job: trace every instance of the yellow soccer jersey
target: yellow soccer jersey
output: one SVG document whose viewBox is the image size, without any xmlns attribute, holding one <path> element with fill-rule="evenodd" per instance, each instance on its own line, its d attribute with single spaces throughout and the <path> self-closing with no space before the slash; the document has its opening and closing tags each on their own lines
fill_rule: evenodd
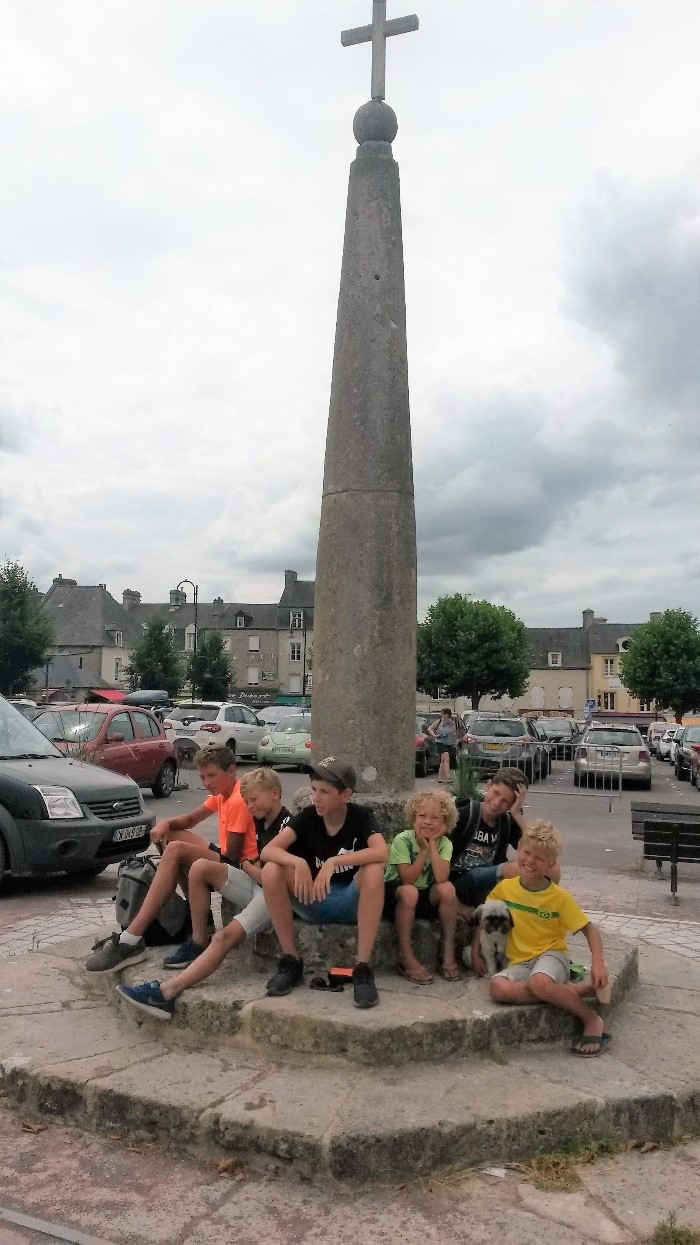
<svg viewBox="0 0 700 1245">
<path fill-rule="evenodd" d="M 507 904 L 515 924 L 507 937 L 506 952 L 508 963 L 521 963 L 553 950 L 568 952 L 566 934 L 577 932 L 590 922 L 568 891 L 551 882 L 544 890 L 528 890 L 522 885 L 520 877 L 501 880 L 490 893 L 488 899 L 501 899 Z"/>
</svg>

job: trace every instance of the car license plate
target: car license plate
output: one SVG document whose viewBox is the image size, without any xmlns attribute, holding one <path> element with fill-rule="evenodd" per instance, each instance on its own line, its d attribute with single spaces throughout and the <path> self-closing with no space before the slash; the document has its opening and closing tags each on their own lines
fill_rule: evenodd
<svg viewBox="0 0 700 1245">
<path fill-rule="evenodd" d="M 119 828 L 114 831 L 112 838 L 112 842 L 120 842 L 139 839 L 148 833 L 148 828 L 146 824 Z"/>
<path fill-rule="evenodd" d="M 180 736 L 192 736 L 196 735 L 197 731 L 193 729 L 180 728 L 176 733 Z"/>
<path fill-rule="evenodd" d="M 492 743 L 486 742 L 484 746 L 486 750 L 491 750 L 491 751 L 495 750 L 499 751 L 502 750 L 503 745 L 499 743 Z"/>
<path fill-rule="evenodd" d="M 289 747 L 279 747 L 275 750 L 280 753 L 285 753 L 289 754 L 293 753 L 296 749 Z"/>
</svg>

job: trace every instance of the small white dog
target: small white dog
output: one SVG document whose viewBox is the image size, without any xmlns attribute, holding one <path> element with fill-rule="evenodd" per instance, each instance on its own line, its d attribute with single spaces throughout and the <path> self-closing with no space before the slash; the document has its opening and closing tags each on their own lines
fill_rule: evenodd
<svg viewBox="0 0 700 1245">
<path fill-rule="evenodd" d="M 501 900 L 487 900 L 476 909 L 474 916 L 479 922 L 479 945 L 488 978 L 506 967 L 507 963 L 505 951 L 507 935 L 513 925 L 513 919 L 507 904 Z M 462 953 L 462 960 L 465 967 L 472 968 L 471 945 L 466 945 Z"/>
</svg>

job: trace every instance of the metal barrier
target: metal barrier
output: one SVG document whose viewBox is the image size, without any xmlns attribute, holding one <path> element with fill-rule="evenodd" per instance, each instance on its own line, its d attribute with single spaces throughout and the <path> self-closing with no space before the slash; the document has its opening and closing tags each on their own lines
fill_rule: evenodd
<svg viewBox="0 0 700 1245">
<path fill-rule="evenodd" d="M 602 795 L 607 796 L 609 803 L 609 812 L 613 811 L 615 799 L 619 797 L 622 790 L 622 751 L 618 745 L 603 745 L 559 743 L 553 741 L 550 747 L 551 765 L 549 775 L 537 788 L 542 793 L 580 798 L 591 798 Z M 562 789 L 563 783 L 573 777 L 574 791 Z"/>
</svg>

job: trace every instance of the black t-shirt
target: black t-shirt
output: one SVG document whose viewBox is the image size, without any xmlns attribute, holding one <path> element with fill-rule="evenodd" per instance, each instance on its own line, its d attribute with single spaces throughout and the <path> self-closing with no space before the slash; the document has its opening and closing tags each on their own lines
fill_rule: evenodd
<svg viewBox="0 0 700 1245">
<path fill-rule="evenodd" d="M 508 845 L 517 848 L 522 830 L 509 812 L 499 813 L 493 826 L 489 826 L 481 815 L 481 801 L 468 801 L 459 811 L 458 821 L 452 833 L 453 849 L 451 868 L 452 875 L 478 867 L 500 864 L 506 860 Z M 479 812 L 478 821 L 476 815 L 477 807 Z"/>
<path fill-rule="evenodd" d="M 276 817 L 266 828 L 264 818 L 254 818 L 255 827 L 257 840 L 258 852 L 261 853 L 263 849 L 284 827 L 290 819 L 290 813 L 283 805 Z"/>
<path fill-rule="evenodd" d="M 312 878 L 316 877 L 326 860 L 346 853 L 365 849 L 372 834 L 381 833 L 375 816 L 370 808 L 351 802 L 347 805 L 346 819 L 337 834 L 328 835 L 324 821 L 312 806 L 307 807 L 291 818 L 289 825 L 295 832 L 296 840 L 288 849 L 290 853 L 305 859 L 311 869 Z M 348 885 L 355 873 L 358 866 L 341 866 L 334 871 L 332 880 L 334 884 Z"/>
</svg>

